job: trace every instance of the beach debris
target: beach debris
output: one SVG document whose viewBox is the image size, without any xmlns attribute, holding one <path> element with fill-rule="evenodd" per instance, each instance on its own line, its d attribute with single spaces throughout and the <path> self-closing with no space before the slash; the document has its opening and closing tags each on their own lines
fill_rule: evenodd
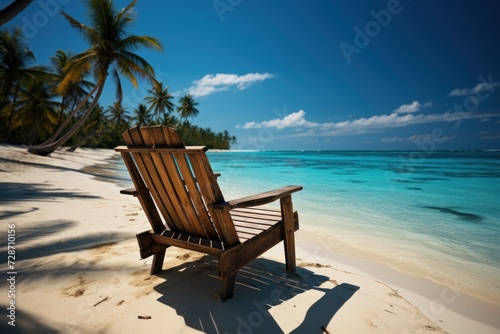
<svg viewBox="0 0 500 334">
<path fill-rule="evenodd" d="M 105 297 L 103 298 L 93 305 L 95 307 L 101 303 L 109 299 L 107 298 L 109 297 Z"/>
<path fill-rule="evenodd" d="M 125 301 L 126 300 L 122 300 L 120 301 L 115 305 L 118 306 L 122 305 Z"/>
<path fill-rule="evenodd" d="M 329 334 L 329 332 L 326 328 L 325 326 L 321 326 L 321 330 L 322 329 L 324 333 Z"/>
<path fill-rule="evenodd" d="M 150 319 L 153 317 L 149 316 L 145 315 L 145 316 L 140 315 L 139 314 L 138 319 Z"/>
</svg>

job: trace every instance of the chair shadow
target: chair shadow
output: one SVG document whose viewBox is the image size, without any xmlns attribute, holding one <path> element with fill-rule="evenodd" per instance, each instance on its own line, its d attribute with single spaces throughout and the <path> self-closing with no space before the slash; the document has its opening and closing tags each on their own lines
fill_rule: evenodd
<svg viewBox="0 0 500 334">
<path fill-rule="evenodd" d="M 317 299 L 302 316 L 303 320 L 293 333 L 321 333 L 323 325 L 325 328 L 343 304 L 352 297 L 359 287 L 345 283 L 336 286 L 328 277 L 317 274 L 307 269 L 298 267 L 296 275 L 286 275 L 284 263 L 262 258 L 256 259 L 240 270 L 237 277 L 234 298 L 223 303 L 217 298 L 222 288 L 222 282 L 217 278 L 218 268 L 216 259 L 211 256 L 205 256 L 199 260 L 185 263 L 162 271 L 158 275 L 166 280 L 154 288 L 160 295 L 158 301 L 176 310 L 177 314 L 183 317 L 187 326 L 206 333 L 285 333 L 279 323 L 291 319 L 275 319 L 270 309 L 288 302 L 293 309 L 294 298 L 311 290 L 316 290 L 324 295 L 315 293 L 313 298 Z M 330 288 L 323 288 L 324 283 L 329 283 Z"/>
</svg>

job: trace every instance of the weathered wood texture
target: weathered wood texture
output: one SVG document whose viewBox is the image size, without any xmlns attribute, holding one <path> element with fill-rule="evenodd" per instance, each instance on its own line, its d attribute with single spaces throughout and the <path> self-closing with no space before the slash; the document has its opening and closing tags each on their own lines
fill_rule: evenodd
<svg viewBox="0 0 500 334">
<path fill-rule="evenodd" d="M 302 186 L 291 186 L 231 201 L 225 200 L 217 182 L 218 174 L 214 173 L 206 155 L 206 148 L 202 146 L 185 147 L 176 129 L 163 126 L 130 128 L 123 135 L 126 146 L 119 146 L 115 150 L 121 153 L 135 188 L 122 190 L 123 194 L 133 195 L 137 197 L 152 227 L 152 231 L 147 231 L 137 235 L 142 259 L 154 255 L 151 273 L 155 273 L 161 270 L 166 248 L 170 246 L 174 246 L 218 256 L 220 269 L 219 276 L 224 281 L 223 300 L 232 298 L 237 271 L 249 262 L 283 240 L 284 240 L 287 273 L 295 272 L 295 256 L 294 233 L 298 228 L 298 215 L 293 210 L 291 194 L 301 190 Z M 280 208 L 269 208 L 261 206 L 280 200 Z"/>
</svg>

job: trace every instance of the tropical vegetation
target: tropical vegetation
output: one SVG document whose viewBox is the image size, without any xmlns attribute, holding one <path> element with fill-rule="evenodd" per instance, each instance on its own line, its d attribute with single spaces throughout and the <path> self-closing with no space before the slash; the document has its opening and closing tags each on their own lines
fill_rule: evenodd
<svg viewBox="0 0 500 334">
<path fill-rule="evenodd" d="M 226 131 L 217 133 L 208 128 L 203 128 L 187 120 L 199 115 L 198 103 L 190 94 L 179 97 L 177 109 L 168 87 L 156 79 L 154 71 L 150 64 L 137 53 L 142 48 L 162 50 L 161 42 L 153 37 L 129 34 L 134 18 L 135 0 L 121 10 L 115 10 L 112 0 L 86 0 L 91 22 L 87 25 L 78 21 L 66 13 L 62 13 L 71 26 L 79 32 L 88 45 L 88 49 L 80 53 L 58 50 L 51 59 L 51 64 L 44 66 L 38 65 L 34 54 L 25 43 L 20 28 L 0 30 L 0 141 L 27 145 L 32 153 L 43 155 L 49 154 L 63 145 L 74 149 L 81 146 L 92 147 L 113 147 L 122 143 L 121 133 L 129 127 L 160 124 L 172 126 L 179 129 L 186 145 L 205 145 L 211 148 L 228 149 L 237 139 Z M 148 95 L 134 107 L 123 105 L 122 79 L 128 80 L 136 88 L 140 82 L 149 83 Z M 113 104 L 109 106 L 102 106 L 99 101 L 108 80 L 113 82 L 116 94 Z"/>
</svg>

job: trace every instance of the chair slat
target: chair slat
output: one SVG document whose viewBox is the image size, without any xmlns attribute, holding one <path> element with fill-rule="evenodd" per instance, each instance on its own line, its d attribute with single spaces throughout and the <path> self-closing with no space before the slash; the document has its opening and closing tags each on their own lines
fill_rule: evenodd
<svg viewBox="0 0 500 334">
<path fill-rule="evenodd" d="M 224 201 L 221 193 L 214 190 L 214 183 L 217 183 L 215 176 L 212 171 L 212 174 L 207 173 L 208 168 L 204 164 L 209 160 L 202 159 L 202 155 L 189 155 L 190 163 L 194 172 L 200 188 L 200 190 L 207 202 L 207 206 L 216 228 L 223 241 L 229 245 L 234 245 L 240 242 L 229 213 L 214 209 L 209 205 L 217 202 Z M 218 189 L 218 184 L 216 188 Z"/>
<path fill-rule="evenodd" d="M 180 218 L 183 223 L 185 232 L 188 232 L 201 237 L 207 237 L 207 235 L 203 228 L 200 224 L 198 215 L 193 205 L 190 194 L 185 187 L 182 173 L 178 168 L 175 157 L 172 154 L 163 153 L 158 154 L 165 168 L 163 171 L 165 173 L 164 177 L 168 179 L 165 185 L 167 189 L 167 195 L 164 195 L 170 197 L 174 207 L 173 209 L 177 211 Z"/>
<path fill-rule="evenodd" d="M 176 226 L 176 230 L 203 236 L 200 230 L 193 226 L 196 219 L 189 210 L 190 200 L 183 191 L 183 187 L 178 170 L 173 162 L 171 154 L 161 154 L 157 152 L 142 153 L 143 160 L 148 164 L 147 170 L 143 171 L 149 173 L 153 182 L 149 187 L 155 189 L 154 193 L 155 201 L 163 215 L 169 215 Z M 163 146 L 166 142 L 163 131 L 161 127 L 144 127 L 140 132 L 145 145 L 149 146 L 153 146 L 157 143 Z"/>
<path fill-rule="evenodd" d="M 198 216 L 199 222 L 209 238 L 216 240 L 220 240 L 220 239 L 214 227 L 207 208 L 202 195 L 198 186 L 197 181 L 191 170 L 189 163 L 185 155 L 181 154 L 174 154 L 178 166 L 183 176 L 183 180 L 184 182 Z"/>
<path fill-rule="evenodd" d="M 154 199 L 156 204 L 167 224 L 172 230 L 182 230 L 182 222 L 175 209 L 175 207 L 168 196 L 164 197 L 167 192 L 164 187 L 164 184 L 159 175 L 151 156 L 148 154 L 132 154 L 140 170 L 144 180 L 148 188 Z"/>
<path fill-rule="evenodd" d="M 135 159 L 143 177 L 159 209 L 167 224 L 171 229 L 178 230 L 182 230 L 183 226 L 181 218 L 179 217 L 175 208 L 175 202 L 173 204 L 164 187 L 165 185 L 155 166 L 161 166 L 161 164 L 155 163 L 151 155 L 147 153 L 132 153 Z M 133 145 L 153 145 L 153 139 L 151 136 L 147 127 L 141 128 L 131 128 L 129 132 L 133 140 Z"/>
</svg>

